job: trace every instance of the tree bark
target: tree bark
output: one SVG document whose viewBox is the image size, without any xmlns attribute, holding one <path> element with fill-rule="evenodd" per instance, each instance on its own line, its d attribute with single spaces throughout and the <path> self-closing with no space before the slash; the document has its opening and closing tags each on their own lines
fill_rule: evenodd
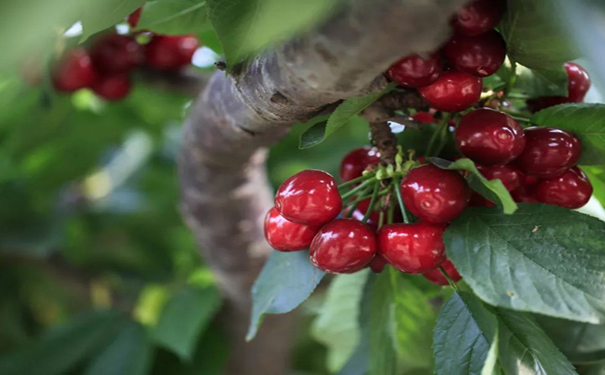
<svg viewBox="0 0 605 375">
<path fill-rule="evenodd" d="M 248 64 L 237 67 L 229 77 L 219 71 L 214 74 L 194 105 L 183 130 L 183 143 L 179 166 L 183 216 L 196 237 L 203 255 L 215 273 L 226 300 L 225 325 L 228 329 L 231 351 L 227 374 L 280 375 L 288 372 L 293 320 L 291 315 L 267 317 L 254 343 L 246 344 L 244 338 L 250 315 L 250 288 L 268 254 L 272 251 L 265 242 L 263 234 L 263 217 L 272 205 L 272 190 L 267 181 L 265 167 L 267 149 L 285 135 L 293 123 L 308 120 L 327 106 L 338 101 L 380 90 L 388 84 L 381 73 L 398 58 L 414 53 L 426 54 L 438 49 L 450 34 L 448 19 L 466 0 L 357 0 L 349 3 L 322 26 L 253 59 Z"/>
</svg>

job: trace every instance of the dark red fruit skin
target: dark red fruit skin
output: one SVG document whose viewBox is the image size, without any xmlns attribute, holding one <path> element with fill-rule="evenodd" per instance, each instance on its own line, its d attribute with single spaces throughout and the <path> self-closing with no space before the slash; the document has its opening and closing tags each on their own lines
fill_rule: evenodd
<svg viewBox="0 0 605 375">
<path fill-rule="evenodd" d="M 535 188 L 534 197 L 539 201 L 546 204 L 555 205 L 571 209 L 576 209 L 585 205 L 589 200 L 593 192 L 593 188 L 587 176 L 577 167 L 573 167 L 560 176 L 550 179 L 540 181 Z"/>
<path fill-rule="evenodd" d="M 520 186 L 516 189 L 511 192 L 511 196 L 512 196 L 515 202 L 522 203 L 540 203 L 534 196 L 534 192 L 539 180 L 535 177 L 521 174 Z"/>
<path fill-rule="evenodd" d="M 302 224 L 315 226 L 316 225 L 322 225 L 334 219 L 342 211 L 342 201 L 335 179 L 329 174 L 323 171 L 317 170 L 304 170 L 290 177 L 281 184 L 276 194 L 275 201 L 275 206 L 282 215 L 289 220 Z"/>
<path fill-rule="evenodd" d="M 455 130 L 455 140 L 458 150 L 465 156 L 480 164 L 487 166 L 506 164 L 517 158 L 523 151 L 526 143 L 524 131 L 514 119 L 507 115 L 501 112 L 486 108 L 483 108 L 472 111 L 464 116 Z"/>
<path fill-rule="evenodd" d="M 436 81 L 442 71 L 441 56 L 437 53 L 433 53 L 425 59 L 416 54 L 403 58 L 392 65 L 387 71 L 387 75 L 391 80 L 404 87 L 413 88 L 426 86 Z"/>
<path fill-rule="evenodd" d="M 435 118 L 430 113 L 421 111 L 412 116 L 412 119 L 416 121 L 421 124 L 433 123 L 435 122 Z"/>
<path fill-rule="evenodd" d="M 453 65 L 456 69 L 473 75 L 479 77 L 486 77 L 492 75 L 500 68 L 504 61 L 506 54 L 506 48 L 504 40 L 498 32 L 492 30 L 484 34 L 473 36 L 456 35 L 447 43 L 443 50 L 445 56 Z"/>
<path fill-rule="evenodd" d="M 577 163 L 581 155 L 582 149 L 580 141 L 573 134 L 559 129 L 547 127 L 532 127 L 525 129 L 526 141 L 525 149 L 515 161 L 515 165 L 525 174 L 544 179 L 558 176 Z"/>
<path fill-rule="evenodd" d="M 437 285 L 445 286 L 449 284 L 448 280 L 445 277 L 438 268 L 424 273 L 423 275 L 426 279 Z M 462 278 L 451 261 L 449 259 L 445 259 L 445 260 L 441 265 L 450 277 L 454 282 L 460 281 Z"/>
<path fill-rule="evenodd" d="M 128 74 L 115 74 L 117 75 L 103 76 L 99 77 L 91 86 L 91 89 L 99 96 L 110 101 L 116 101 L 122 99 L 128 95 L 131 89 L 132 84 Z"/>
<path fill-rule="evenodd" d="M 445 257 L 445 247 L 442 238 L 445 226 L 441 224 L 432 224 L 424 222 L 418 222 L 410 224 L 390 224 L 381 228 L 377 234 L 378 242 L 378 251 L 387 261 L 391 265 L 402 272 L 414 274 L 426 272 L 439 266 L 443 261 Z"/>
<path fill-rule="evenodd" d="M 75 48 L 67 53 L 56 65 L 52 73 L 52 79 L 54 88 L 59 91 L 64 92 L 73 92 L 88 87 L 96 80 L 97 74 L 94 68 L 89 54 L 82 48 Z"/>
<path fill-rule="evenodd" d="M 310 248 L 310 261 L 318 268 L 329 273 L 352 273 L 360 270 L 368 265 L 376 255 L 377 249 L 376 237 L 373 231 L 366 225 L 356 220 L 350 219 L 337 219 L 327 224 L 317 233 L 312 242 Z"/>
<path fill-rule="evenodd" d="M 155 35 L 150 43 L 146 45 L 145 52 L 146 61 L 149 66 L 155 69 L 169 71 L 178 70 L 190 64 L 192 57 L 199 45 L 196 37 L 192 35 L 177 36 Z"/>
<path fill-rule="evenodd" d="M 583 102 L 586 94 L 590 88 L 591 84 L 590 78 L 586 70 L 578 64 L 571 62 L 565 63 L 565 67 L 568 77 L 568 97 L 557 96 L 551 97 L 546 97 L 530 100 L 527 103 L 530 111 L 535 112 L 539 111 L 542 109 L 560 104 L 569 103 L 578 103 Z"/>
<path fill-rule="evenodd" d="M 449 112 L 459 112 L 469 108 L 480 99 L 482 87 L 482 79 L 464 72 L 456 71 L 446 71 L 435 82 L 428 86 L 418 88 L 418 92 L 428 103 L 432 107 L 438 110 Z"/>
<path fill-rule="evenodd" d="M 380 273 L 383 271 L 385 267 L 388 263 L 380 254 L 376 254 L 376 255 L 370 263 L 369 266 L 371 270 L 375 273 Z"/>
<path fill-rule="evenodd" d="M 277 209 L 274 207 L 266 214 L 264 225 L 264 231 L 265 237 L 270 246 L 279 251 L 286 252 L 308 249 L 314 237 L 321 228 L 318 226 L 309 226 L 292 222 L 280 215 Z"/>
<path fill-rule="evenodd" d="M 404 178 L 400 186 L 403 199 L 406 206 L 415 216 L 422 220 L 432 223 L 446 223 L 451 221 L 460 215 L 467 207 L 470 197 L 471 192 L 466 181 L 460 174 L 455 171 L 443 170 L 431 164 L 422 166 L 412 169 Z"/>
<path fill-rule="evenodd" d="M 143 60 L 143 51 L 142 46 L 137 43 L 133 37 L 125 35 L 113 34 L 109 34 L 101 37 L 95 42 L 91 49 L 91 58 L 96 69 L 104 74 L 128 73 L 141 64 Z"/>
<path fill-rule="evenodd" d="M 487 167 L 480 165 L 475 165 L 486 179 L 491 180 L 500 179 L 503 184 L 508 191 L 511 192 L 521 186 L 521 182 L 524 177 L 518 169 L 511 165 L 500 165 Z M 473 192 L 468 206 L 477 207 L 490 207 L 496 205 L 477 193 Z"/>
<path fill-rule="evenodd" d="M 142 7 L 139 7 L 134 11 L 127 17 L 127 21 L 129 24 L 131 28 L 135 28 L 137 25 L 140 19 L 142 11 Z"/>
<path fill-rule="evenodd" d="M 475 0 L 466 6 L 456 14 L 452 22 L 454 28 L 456 33 L 473 36 L 485 33 L 497 26 L 501 19 L 504 12 L 504 0 Z"/>
<path fill-rule="evenodd" d="M 367 147 L 363 147 L 352 150 L 342 159 L 339 173 L 341 181 L 346 182 L 356 178 L 361 177 L 363 172 L 368 166 L 380 163 L 380 154 L 375 148 Z"/>
</svg>

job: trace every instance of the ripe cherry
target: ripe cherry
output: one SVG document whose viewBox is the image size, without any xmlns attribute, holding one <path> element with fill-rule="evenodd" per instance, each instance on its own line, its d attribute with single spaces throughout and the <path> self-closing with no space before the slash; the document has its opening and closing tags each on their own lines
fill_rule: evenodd
<svg viewBox="0 0 605 375">
<path fill-rule="evenodd" d="M 351 218 L 356 219 L 354 220 L 362 221 L 369 207 L 370 200 L 372 199 L 368 198 L 360 202 L 354 212 L 352 213 Z M 380 214 L 378 211 L 374 210 L 370 215 L 366 223 L 368 225 L 373 229 L 377 231 L 379 220 Z M 345 215 L 349 212 L 350 208 L 347 208 L 344 213 Z"/>
<path fill-rule="evenodd" d="M 506 47 L 503 39 L 497 31 L 491 31 L 477 36 L 469 36 L 459 35 L 455 36 L 448 42 L 443 51 L 445 56 L 453 65 L 456 69 L 473 75 L 479 77 L 486 77 L 495 73 L 501 66 L 504 61 L 506 54 Z"/>
<path fill-rule="evenodd" d="M 449 284 L 448 280 L 445 277 L 438 268 L 424 273 L 423 275 L 426 279 L 437 285 L 445 286 Z M 441 265 L 447 273 L 452 280 L 452 281 L 456 282 L 462 279 L 461 275 L 458 272 L 453 264 L 449 259 L 445 259 L 445 261 Z"/>
<path fill-rule="evenodd" d="M 378 241 L 378 251 L 391 265 L 402 272 L 415 274 L 426 272 L 439 266 L 443 261 L 445 257 L 445 247 L 442 238 L 445 226 L 441 224 L 432 224 L 424 222 L 417 222 L 410 224 L 389 224 L 380 229 L 377 235 Z"/>
<path fill-rule="evenodd" d="M 129 24 L 131 28 L 135 28 L 137 25 L 140 19 L 142 11 L 142 7 L 139 7 L 134 11 L 127 17 L 127 21 Z"/>
<path fill-rule="evenodd" d="M 573 167 L 560 176 L 545 180 L 540 181 L 535 188 L 534 197 L 539 201 L 543 203 L 560 206 L 571 209 L 576 209 L 585 205 L 589 200 L 593 191 L 593 187 L 585 174 L 577 167 Z"/>
<path fill-rule="evenodd" d="M 477 167 L 482 174 L 486 179 L 491 180 L 500 179 L 505 187 L 509 192 L 519 188 L 524 177 L 519 170 L 515 167 L 511 165 L 507 165 L 485 166 L 477 165 Z"/>
<path fill-rule="evenodd" d="M 304 170 L 290 177 L 281 184 L 277 192 L 275 199 L 275 206 L 284 217 L 291 221 L 312 226 L 325 224 L 335 218 L 342 211 L 342 200 L 336 182 L 332 176 L 324 171 L 316 170 Z"/>
<path fill-rule="evenodd" d="M 116 75 L 103 76 L 99 77 L 91 86 L 92 90 L 99 96 L 110 101 L 116 101 L 122 99 L 127 96 L 131 89 L 132 84 L 128 74 L 114 74 Z"/>
<path fill-rule="evenodd" d="M 511 196 L 512 196 L 515 202 L 526 203 L 540 203 L 534 196 L 535 188 L 539 180 L 535 177 L 521 174 L 520 186 L 516 189 L 511 192 Z"/>
<path fill-rule="evenodd" d="M 377 253 L 376 255 L 370 263 L 369 266 L 371 270 L 375 273 L 381 273 L 384 269 L 385 267 L 388 263 L 381 255 Z"/>
<path fill-rule="evenodd" d="M 426 86 L 436 81 L 442 71 L 441 58 L 438 53 L 433 53 L 425 59 L 416 54 L 403 58 L 392 65 L 387 72 L 387 76 L 396 83 L 404 87 L 413 88 Z"/>
<path fill-rule="evenodd" d="M 412 119 L 421 124 L 434 123 L 435 119 L 431 113 L 421 111 L 412 116 Z"/>
<path fill-rule="evenodd" d="M 312 242 L 310 248 L 310 260 L 316 267 L 330 273 L 353 273 L 363 268 L 369 264 L 375 256 L 377 249 L 376 237 L 373 231 L 366 225 L 356 220 L 350 219 L 338 219 L 327 224 L 317 233 Z"/>
<path fill-rule="evenodd" d="M 515 120 L 509 116 L 501 112 L 486 108 L 481 108 L 464 115 L 455 131 L 455 139 L 457 147 L 462 154 L 476 162 L 487 166 L 505 164 L 515 159 L 523 152 L 525 145 L 525 135 L 523 130 Z"/>
<path fill-rule="evenodd" d="M 526 145 L 524 150 L 514 163 L 523 173 L 540 178 L 551 178 L 561 175 L 578 161 L 581 155 L 582 149 L 579 139 L 570 133 L 559 129 L 547 127 L 533 127 L 525 129 L 526 141 Z"/>
<path fill-rule="evenodd" d="M 528 101 L 528 106 L 533 113 L 545 108 L 560 104 L 569 103 L 576 103 L 583 102 L 586 94 L 591 86 L 591 80 L 586 70 L 578 64 L 571 62 L 565 63 L 565 67 L 568 77 L 568 96 L 566 97 L 559 96 L 547 97 L 543 97 Z"/>
<path fill-rule="evenodd" d="M 504 0 L 474 0 L 457 13 L 452 22 L 455 30 L 457 33 L 467 35 L 477 35 L 482 34 L 496 27 L 502 18 L 504 11 Z"/>
<path fill-rule="evenodd" d="M 91 57 L 94 65 L 97 70 L 105 74 L 123 73 L 127 73 L 142 63 L 143 56 L 142 53 L 142 47 L 137 43 L 133 37 L 124 35 L 114 34 L 110 34 L 101 37 L 95 42 L 91 49 Z"/>
<path fill-rule="evenodd" d="M 196 37 L 192 35 L 176 36 L 156 35 L 146 47 L 145 51 L 147 64 L 151 67 L 160 70 L 177 70 L 189 65 L 194 54 L 199 45 Z"/>
<path fill-rule="evenodd" d="M 369 166 L 381 163 L 380 162 L 380 155 L 376 148 L 362 147 L 353 150 L 346 155 L 341 162 L 340 169 L 340 179 L 344 182 L 346 182 L 362 176 L 363 171 Z"/>
<path fill-rule="evenodd" d="M 417 217 L 425 221 L 432 223 L 447 223 L 459 216 L 467 207 L 471 192 L 466 181 L 457 171 L 443 170 L 431 164 L 421 166 L 413 169 L 405 176 L 401 184 L 401 191 L 404 202 L 408 209 Z"/>
<path fill-rule="evenodd" d="M 277 250 L 287 252 L 308 249 L 314 237 L 321 228 L 318 226 L 309 226 L 292 222 L 280 215 L 277 209 L 274 207 L 266 214 L 264 225 L 264 234 L 270 246 Z"/>
<path fill-rule="evenodd" d="M 83 88 L 89 87 L 95 80 L 97 75 L 89 55 L 83 48 L 75 48 L 67 53 L 57 64 L 54 68 L 52 75 L 53 85 L 56 90 L 64 92 L 73 92 Z"/>
<path fill-rule="evenodd" d="M 456 71 L 446 71 L 437 80 L 429 86 L 418 88 L 418 92 L 428 103 L 432 107 L 438 110 L 449 112 L 459 112 L 469 108 L 480 99 L 482 87 L 482 79 L 464 72 Z"/>
</svg>

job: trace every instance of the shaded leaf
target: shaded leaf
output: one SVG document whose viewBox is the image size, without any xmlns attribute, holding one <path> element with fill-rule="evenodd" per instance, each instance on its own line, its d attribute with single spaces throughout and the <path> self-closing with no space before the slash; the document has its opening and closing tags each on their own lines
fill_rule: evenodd
<svg viewBox="0 0 605 375">
<path fill-rule="evenodd" d="M 521 65 L 517 65 L 517 77 L 514 86 L 527 94 L 531 98 L 535 98 L 547 96 L 568 96 L 568 79 L 566 71 L 562 63 L 551 67 L 545 67 L 537 69 L 530 69 Z"/>
<path fill-rule="evenodd" d="M 81 19 L 83 33 L 81 39 L 84 41 L 93 34 L 111 27 L 118 23 L 123 22 L 128 15 L 144 4 L 146 0 L 86 0 L 79 5 L 83 7 Z"/>
<path fill-rule="evenodd" d="M 379 276 L 374 284 L 370 303 L 369 332 L 370 355 L 369 370 L 369 375 L 396 375 L 398 371 L 398 361 L 393 328 L 393 295 L 391 279 L 391 267 L 387 267 Z"/>
<path fill-rule="evenodd" d="M 198 33 L 212 29 L 207 16 L 204 0 L 158 0 L 156 1 L 148 1 L 145 5 L 139 22 L 137 26 L 137 30 L 148 30 L 163 34 L 176 35 Z"/>
<path fill-rule="evenodd" d="M 307 149 L 319 144 L 325 139 L 326 127 L 327 121 L 323 121 L 316 123 L 309 128 L 303 133 L 301 134 L 299 144 L 299 149 Z"/>
</svg>

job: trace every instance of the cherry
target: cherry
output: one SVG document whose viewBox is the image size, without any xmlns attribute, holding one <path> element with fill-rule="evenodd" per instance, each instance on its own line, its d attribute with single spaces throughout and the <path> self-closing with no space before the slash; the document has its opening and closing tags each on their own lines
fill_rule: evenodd
<svg viewBox="0 0 605 375">
<path fill-rule="evenodd" d="M 505 187 L 509 192 L 519 188 L 524 177 L 518 169 L 511 165 L 500 165 L 487 167 L 485 166 L 477 165 L 477 167 L 482 174 L 486 179 L 491 180 L 500 179 Z"/>
<path fill-rule="evenodd" d="M 360 202 L 359 204 L 351 216 L 354 220 L 362 221 L 369 207 L 370 200 L 372 199 L 368 198 Z M 380 214 L 378 211 L 374 210 L 370 215 L 366 223 L 368 225 L 373 229 L 376 230 L 378 229 L 378 226 Z M 344 210 L 345 216 L 349 212 L 350 208 Z"/>
<path fill-rule="evenodd" d="M 568 96 L 566 97 L 561 96 L 545 97 L 537 98 L 539 99 L 528 100 L 528 107 L 533 113 L 545 108 L 560 104 L 569 103 L 577 103 L 582 102 L 591 85 L 591 80 L 586 70 L 578 64 L 571 62 L 566 62 L 565 67 L 568 77 Z"/>
<path fill-rule="evenodd" d="M 456 71 L 446 71 L 437 80 L 429 86 L 418 88 L 418 92 L 428 103 L 432 107 L 438 110 L 449 112 L 459 112 L 469 108 L 480 99 L 482 87 L 482 79 L 464 72 Z"/>
<path fill-rule="evenodd" d="M 377 249 L 376 237 L 373 231 L 365 224 L 353 219 L 337 219 L 325 225 L 314 238 L 310 247 L 310 260 L 316 267 L 326 272 L 333 273 L 353 273 L 363 268 L 369 264 L 375 256 Z"/>
<path fill-rule="evenodd" d="M 455 131 L 455 139 L 457 147 L 462 154 L 476 162 L 488 166 L 501 164 L 505 164 L 517 158 L 523 151 L 526 143 L 524 131 L 514 119 L 507 115 L 501 112 L 486 108 L 481 108 L 464 115 Z"/>
<path fill-rule="evenodd" d="M 75 48 L 67 53 L 58 63 L 54 68 L 52 75 L 53 85 L 56 90 L 64 92 L 73 92 L 83 88 L 88 87 L 96 80 L 96 73 L 89 55 L 83 48 Z"/>
<path fill-rule="evenodd" d="M 425 278 L 435 284 L 444 286 L 449 284 L 448 280 L 445 277 L 441 272 L 440 269 L 435 269 L 422 274 Z M 461 275 L 458 272 L 453 264 L 449 259 L 445 259 L 445 261 L 441 265 L 453 281 L 456 282 L 462 279 Z"/>
<path fill-rule="evenodd" d="M 91 57 L 96 69 L 104 74 L 123 73 L 127 73 L 142 63 L 142 47 L 137 43 L 133 37 L 124 35 L 114 34 L 110 34 L 101 37 L 95 42 L 91 49 Z"/>
<path fill-rule="evenodd" d="M 560 206 L 571 209 L 576 209 L 585 205 L 589 200 L 593 191 L 593 187 L 585 174 L 577 167 L 573 167 L 560 176 L 545 180 L 540 181 L 535 188 L 534 197 L 539 201 L 543 203 Z"/>
<path fill-rule="evenodd" d="M 136 28 L 137 25 L 140 19 L 142 11 L 142 7 L 139 7 L 134 11 L 127 17 L 127 21 L 129 24 L 131 28 Z"/>
<path fill-rule="evenodd" d="M 442 238 L 445 226 L 441 224 L 434 224 L 423 222 L 417 222 L 410 224 L 389 224 L 380 229 L 377 235 L 378 241 L 378 251 L 392 266 L 401 271 L 407 273 L 424 273 L 439 266 L 445 258 L 445 247 Z"/>
<path fill-rule="evenodd" d="M 516 159 L 515 164 L 523 173 L 540 178 L 551 178 L 561 175 L 578 161 L 581 155 L 582 149 L 579 139 L 570 133 L 559 129 L 547 127 L 532 127 L 525 129 L 526 141 L 526 145 L 522 154 Z"/>
<path fill-rule="evenodd" d="M 107 100 L 114 101 L 120 100 L 127 96 L 131 89 L 132 85 L 128 74 L 114 74 L 116 75 L 104 76 L 99 77 L 91 86 L 92 90 L 99 96 Z"/>
<path fill-rule="evenodd" d="M 431 113 L 421 111 L 412 116 L 412 119 L 421 124 L 434 123 L 435 119 Z"/>
<path fill-rule="evenodd" d="M 388 263 L 380 254 L 376 254 L 376 255 L 370 263 L 369 266 L 371 270 L 375 273 L 381 273 L 384 269 L 385 267 Z"/>
<path fill-rule="evenodd" d="M 452 22 L 455 30 L 457 33 L 472 36 L 482 34 L 496 27 L 500 21 L 504 12 L 504 0 L 474 0 L 457 13 Z"/>
<path fill-rule="evenodd" d="M 281 184 L 277 192 L 275 199 L 275 206 L 282 215 L 289 220 L 299 223 L 309 225 L 322 225 L 332 220 L 339 214 L 342 209 L 342 200 L 336 182 L 332 176 L 324 171 L 316 170 L 304 170 L 290 177 Z"/>
<path fill-rule="evenodd" d="M 344 182 L 346 182 L 362 176 L 363 171 L 365 171 L 368 166 L 380 163 L 380 153 L 374 148 L 366 147 L 362 147 L 353 150 L 346 155 L 341 162 L 340 169 L 340 179 Z"/>
<path fill-rule="evenodd" d="M 515 202 L 528 203 L 539 203 L 537 199 L 534 197 L 534 193 L 538 180 L 536 177 L 521 174 L 520 186 L 516 189 L 511 192 L 511 196 L 512 196 Z"/>
<path fill-rule="evenodd" d="M 433 223 L 447 223 L 459 216 L 467 207 L 471 192 L 465 180 L 458 172 L 441 169 L 431 164 L 428 164 L 412 169 L 404 178 L 401 184 L 401 191 L 404 203 L 411 212 L 420 219 Z"/>
<path fill-rule="evenodd" d="M 404 87 L 413 88 L 426 86 L 436 81 L 442 71 L 441 58 L 438 53 L 433 53 L 425 59 L 416 54 L 403 58 L 392 65 L 387 71 L 387 75 L 391 80 Z"/>
<path fill-rule="evenodd" d="M 189 65 L 194 54 L 199 45 L 196 37 L 192 35 L 174 36 L 168 36 L 164 35 L 160 36 L 156 35 L 146 47 L 145 51 L 147 64 L 151 67 L 160 70 L 177 70 Z"/>
<path fill-rule="evenodd" d="M 274 207 L 266 214 L 264 225 L 264 233 L 268 243 L 276 250 L 288 252 L 308 249 L 314 237 L 321 228 L 318 226 L 309 226 L 292 222 L 280 215 L 277 209 Z"/>
<path fill-rule="evenodd" d="M 492 31 L 476 36 L 470 36 L 458 35 L 453 37 L 444 48 L 444 55 L 454 66 L 458 70 L 471 74 L 478 77 L 486 77 L 492 75 L 500 68 L 504 61 L 506 54 L 506 47 L 503 39 L 497 31 Z"/>
</svg>

